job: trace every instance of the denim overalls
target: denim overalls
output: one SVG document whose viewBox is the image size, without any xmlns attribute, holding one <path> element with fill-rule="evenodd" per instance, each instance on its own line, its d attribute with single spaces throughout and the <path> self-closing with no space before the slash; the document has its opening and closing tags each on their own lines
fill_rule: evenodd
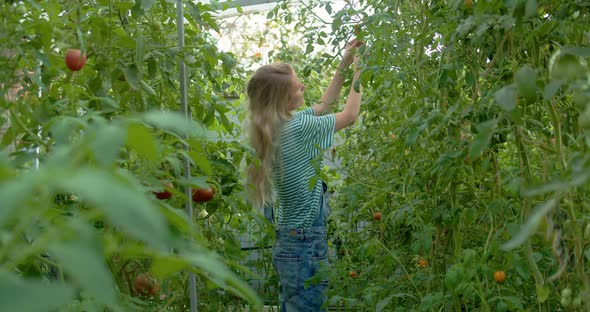
<svg viewBox="0 0 590 312">
<path fill-rule="evenodd" d="M 279 298 L 281 306 L 280 312 L 311 311 L 325 311 L 322 305 L 327 299 L 328 280 L 324 279 L 316 283 L 306 285 L 306 280 L 314 276 L 320 269 L 329 265 L 326 226 L 326 221 L 329 214 L 329 195 L 326 185 L 323 181 L 323 194 L 321 198 L 317 216 L 311 228 L 299 228 L 277 227 L 276 232 L 276 238 L 272 254 L 272 262 L 279 275 L 280 285 Z M 274 221 L 272 210 L 265 209 L 265 214 L 269 220 Z"/>
</svg>

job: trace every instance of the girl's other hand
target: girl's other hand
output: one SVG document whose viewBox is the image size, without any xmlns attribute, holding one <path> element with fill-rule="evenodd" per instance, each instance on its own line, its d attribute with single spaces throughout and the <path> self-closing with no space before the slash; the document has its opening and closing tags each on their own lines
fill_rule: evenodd
<svg viewBox="0 0 590 312">
<path fill-rule="evenodd" d="M 345 68 L 349 66 L 353 63 L 355 51 L 362 43 L 362 41 L 359 41 L 355 38 L 348 42 L 348 43 L 345 48 L 345 52 L 342 59 L 342 64 L 343 64 Z"/>
</svg>

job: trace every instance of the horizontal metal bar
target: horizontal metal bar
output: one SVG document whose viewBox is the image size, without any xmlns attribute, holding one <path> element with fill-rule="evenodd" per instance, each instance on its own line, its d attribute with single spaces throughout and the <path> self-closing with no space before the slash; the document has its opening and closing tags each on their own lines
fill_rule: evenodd
<svg viewBox="0 0 590 312">
<path fill-rule="evenodd" d="M 216 8 L 219 9 L 223 8 L 226 4 L 228 8 L 234 8 L 238 6 L 239 6 L 243 8 L 249 6 L 251 6 L 263 4 L 273 4 L 277 2 L 278 1 L 260 0 L 236 0 L 234 1 L 221 1 L 216 3 Z"/>
</svg>

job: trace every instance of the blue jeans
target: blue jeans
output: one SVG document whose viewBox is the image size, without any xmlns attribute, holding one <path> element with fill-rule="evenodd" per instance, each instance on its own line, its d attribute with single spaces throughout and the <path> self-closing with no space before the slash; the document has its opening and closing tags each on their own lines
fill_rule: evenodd
<svg viewBox="0 0 590 312">
<path fill-rule="evenodd" d="M 318 214 L 312 227 L 306 228 L 293 228 L 279 227 L 276 232 L 276 240 L 272 254 L 272 262 L 278 273 L 280 285 L 279 298 L 281 306 L 281 312 L 318 311 L 326 311 L 322 306 L 327 299 L 328 280 L 324 278 L 320 281 L 308 282 L 306 286 L 306 281 L 314 276 L 320 269 L 329 267 L 326 225 L 326 220 L 329 215 L 329 196 L 326 185 L 324 183 L 324 193 L 321 199 Z"/>
</svg>

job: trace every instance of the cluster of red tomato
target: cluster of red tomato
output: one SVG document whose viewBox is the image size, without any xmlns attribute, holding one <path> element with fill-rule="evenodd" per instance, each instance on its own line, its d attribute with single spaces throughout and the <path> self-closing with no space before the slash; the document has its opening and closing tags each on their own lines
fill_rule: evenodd
<svg viewBox="0 0 590 312">
<path fill-rule="evenodd" d="M 133 288 L 136 293 L 141 296 L 151 296 L 153 297 L 158 295 L 161 287 L 159 283 L 152 278 L 146 273 L 140 273 L 136 278 L 133 285 Z"/>
<path fill-rule="evenodd" d="M 88 57 L 84 54 L 78 49 L 68 49 L 65 56 L 65 61 L 66 65 L 69 69 L 73 71 L 77 71 L 81 70 L 84 66 Z M 199 188 L 192 190 L 192 201 L 198 203 L 210 201 L 214 196 L 215 192 L 213 188 Z M 153 192 L 159 200 L 163 200 L 168 199 L 172 197 L 172 193 L 171 191 L 174 187 L 172 183 L 168 182 L 163 182 L 164 190 L 160 191 L 155 191 Z"/>
<path fill-rule="evenodd" d="M 213 199 L 215 194 L 215 190 L 210 187 L 208 188 L 204 188 L 192 189 L 192 198 L 193 202 L 201 203 L 209 201 Z M 153 192 L 158 199 L 163 200 L 168 199 L 172 197 L 172 193 L 171 191 L 174 187 L 173 183 L 168 182 L 164 182 L 163 185 L 164 189 L 161 191 L 155 191 Z"/>
</svg>

